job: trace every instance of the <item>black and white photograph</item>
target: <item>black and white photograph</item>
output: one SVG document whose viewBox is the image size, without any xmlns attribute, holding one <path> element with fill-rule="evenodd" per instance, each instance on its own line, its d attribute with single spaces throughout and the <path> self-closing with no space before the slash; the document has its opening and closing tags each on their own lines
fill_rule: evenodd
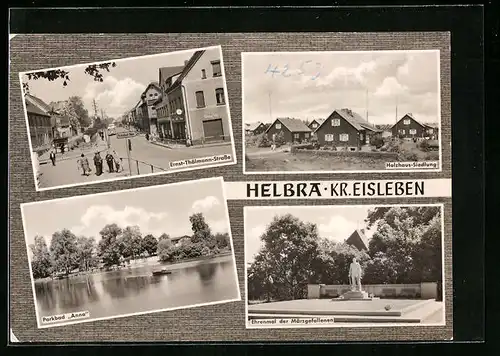
<svg viewBox="0 0 500 356">
<path fill-rule="evenodd" d="M 445 326 L 443 243 L 443 204 L 420 204 L 414 205 L 284 206 L 244 207 L 246 306 L 246 328 L 350 327 L 359 326 Z"/>
<path fill-rule="evenodd" d="M 242 52 L 242 104 L 244 155 L 244 174 L 281 173 L 360 173 L 364 172 L 441 171 L 441 127 L 440 50 L 398 50 L 392 51 L 291 52 Z"/>
<path fill-rule="evenodd" d="M 43 328 L 178 309 L 195 307 L 241 300 L 229 220 L 222 178 L 208 178 L 192 181 L 113 192 L 21 204 L 22 216 L 38 327 Z"/>
<path fill-rule="evenodd" d="M 94 183 L 147 175 L 168 173 L 234 164 L 236 160 L 221 46 L 203 48 L 55 68 L 33 70 L 19 74 L 22 89 L 23 101 L 36 189 L 43 190 Z"/>
</svg>

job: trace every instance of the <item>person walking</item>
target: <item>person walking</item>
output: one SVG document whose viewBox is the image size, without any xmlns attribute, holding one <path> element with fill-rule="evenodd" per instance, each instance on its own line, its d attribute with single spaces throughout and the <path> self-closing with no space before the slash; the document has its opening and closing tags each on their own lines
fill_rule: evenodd
<svg viewBox="0 0 500 356">
<path fill-rule="evenodd" d="M 49 155 L 50 160 L 52 161 L 52 165 L 55 166 L 56 164 L 56 156 L 54 151 L 52 150 Z"/>
<path fill-rule="evenodd" d="M 88 160 L 83 153 L 82 153 L 80 158 L 77 163 L 78 163 L 78 168 L 81 168 L 82 170 L 82 175 L 88 176 L 89 175 L 91 171 L 90 166 Z"/>
<path fill-rule="evenodd" d="M 99 176 L 102 174 L 102 161 L 103 161 L 101 157 L 99 152 L 96 152 L 93 159 L 94 160 L 94 164 L 96 168 L 96 175 Z"/>
<path fill-rule="evenodd" d="M 116 172 L 121 172 L 123 169 L 121 162 L 122 162 L 122 159 L 120 158 L 115 150 L 112 151 L 112 156 L 113 156 L 116 169 Z"/>
<path fill-rule="evenodd" d="M 114 171 L 114 157 L 109 153 L 111 152 L 107 151 L 105 158 L 106 161 L 108 166 L 109 173 L 113 173 Z"/>
</svg>

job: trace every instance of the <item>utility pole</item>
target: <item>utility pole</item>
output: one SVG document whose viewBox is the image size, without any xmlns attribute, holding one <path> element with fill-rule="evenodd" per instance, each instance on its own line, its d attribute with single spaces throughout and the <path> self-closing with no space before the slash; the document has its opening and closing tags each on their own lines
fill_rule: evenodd
<svg viewBox="0 0 500 356">
<path fill-rule="evenodd" d="M 97 105 L 95 99 L 93 99 L 94 116 L 94 122 L 97 117 Z"/>
<path fill-rule="evenodd" d="M 395 123 L 399 122 L 398 121 L 398 96 L 396 96 L 396 101 L 395 116 Z"/>
<path fill-rule="evenodd" d="M 369 122 L 368 115 L 369 115 L 369 111 L 368 107 L 369 103 L 368 93 L 368 89 L 366 89 L 366 121 Z"/>
<path fill-rule="evenodd" d="M 270 90 L 268 94 L 269 96 L 269 109 L 270 113 L 271 123 L 271 125 L 273 121 L 272 110 L 272 103 L 271 96 L 272 92 Z"/>
</svg>

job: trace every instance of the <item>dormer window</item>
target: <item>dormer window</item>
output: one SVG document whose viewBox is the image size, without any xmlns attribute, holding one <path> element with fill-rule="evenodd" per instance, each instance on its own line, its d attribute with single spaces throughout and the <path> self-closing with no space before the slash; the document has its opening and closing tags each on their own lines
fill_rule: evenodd
<svg viewBox="0 0 500 356">
<path fill-rule="evenodd" d="M 281 123 L 276 123 L 275 128 L 277 129 L 281 129 Z"/>
<path fill-rule="evenodd" d="M 410 119 L 405 119 L 403 122 L 404 125 L 410 125 Z"/>
<path fill-rule="evenodd" d="M 332 119 L 332 126 L 340 126 L 340 119 Z"/>
</svg>

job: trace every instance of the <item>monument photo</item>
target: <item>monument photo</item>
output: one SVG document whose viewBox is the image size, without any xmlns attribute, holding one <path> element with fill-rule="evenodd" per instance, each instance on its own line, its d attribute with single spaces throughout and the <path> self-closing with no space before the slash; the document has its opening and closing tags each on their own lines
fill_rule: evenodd
<svg viewBox="0 0 500 356">
<path fill-rule="evenodd" d="M 244 207 L 247 314 L 247 328 L 366 326 L 396 326 L 412 324 L 425 325 L 444 325 L 445 321 L 443 258 L 443 207 L 439 204 L 424 205 L 276 206 Z"/>
</svg>

